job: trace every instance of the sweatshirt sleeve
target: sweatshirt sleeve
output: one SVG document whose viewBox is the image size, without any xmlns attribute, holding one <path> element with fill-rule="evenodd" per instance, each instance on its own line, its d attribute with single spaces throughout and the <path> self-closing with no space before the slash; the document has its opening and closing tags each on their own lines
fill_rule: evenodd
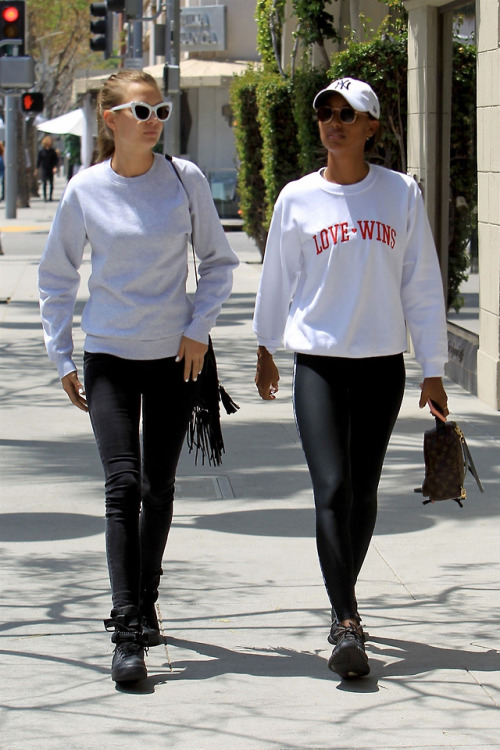
<svg viewBox="0 0 500 750">
<path fill-rule="evenodd" d="M 403 267 L 401 296 L 405 317 L 414 346 L 416 358 L 422 368 L 424 377 L 435 377 L 444 375 L 444 366 L 448 358 L 446 318 L 442 280 L 436 249 L 421 193 L 415 183 L 413 187 L 412 204 L 409 209 L 409 218 L 407 242 Z"/>
<path fill-rule="evenodd" d="M 253 329 L 257 336 L 259 345 L 263 346 L 272 354 L 281 346 L 291 302 L 296 288 L 301 268 L 301 247 L 297 230 L 291 217 L 291 212 L 286 210 L 286 203 L 282 193 L 276 202 L 268 235 L 260 282 L 257 294 L 253 325 Z"/>
<path fill-rule="evenodd" d="M 198 271 L 199 281 L 194 300 L 194 307 L 192 320 L 184 332 L 184 336 L 206 343 L 211 329 L 214 325 L 224 303 L 231 293 L 233 278 L 233 271 L 239 264 L 238 258 L 229 245 L 214 204 L 208 182 L 200 170 L 191 164 L 191 169 L 183 175 L 189 198 L 194 248 L 199 261 Z"/>
<path fill-rule="evenodd" d="M 67 199 L 63 198 L 56 213 L 39 266 L 38 277 L 41 316 L 46 348 L 50 360 L 55 363 L 60 378 L 77 369 L 72 359 L 73 349 L 72 327 L 74 308 L 80 281 L 79 269 L 81 265 L 86 238 L 83 216 L 76 206 L 71 205 Z"/>
</svg>

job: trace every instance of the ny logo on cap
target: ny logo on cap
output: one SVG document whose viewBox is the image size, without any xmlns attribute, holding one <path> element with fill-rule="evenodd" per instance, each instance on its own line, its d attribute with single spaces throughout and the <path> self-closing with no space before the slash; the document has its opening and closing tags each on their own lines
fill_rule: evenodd
<svg viewBox="0 0 500 750">
<path fill-rule="evenodd" d="M 351 83 L 352 82 L 348 79 L 342 79 L 338 81 L 337 81 L 335 85 L 335 89 L 345 89 L 349 90 Z"/>
</svg>

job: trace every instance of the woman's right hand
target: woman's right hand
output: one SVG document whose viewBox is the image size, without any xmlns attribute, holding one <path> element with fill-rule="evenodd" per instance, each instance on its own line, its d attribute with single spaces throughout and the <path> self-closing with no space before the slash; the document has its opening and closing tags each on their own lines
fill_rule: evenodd
<svg viewBox="0 0 500 750">
<path fill-rule="evenodd" d="M 73 404 L 83 411 L 87 412 L 89 411 L 85 395 L 85 391 L 83 386 L 79 380 L 77 372 L 76 370 L 69 373 L 61 379 L 62 386 Z"/>
<path fill-rule="evenodd" d="M 276 393 L 279 389 L 278 383 L 279 379 L 279 371 L 275 364 L 272 356 L 265 347 L 259 345 L 257 353 L 258 357 L 255 381 L 259 394 L 263 400 L 272 400 L 276 398 Z"/>
</svg>

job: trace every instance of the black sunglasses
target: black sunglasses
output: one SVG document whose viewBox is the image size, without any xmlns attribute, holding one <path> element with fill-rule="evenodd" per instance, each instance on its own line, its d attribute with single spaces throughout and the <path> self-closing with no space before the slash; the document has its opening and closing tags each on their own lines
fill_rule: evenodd
<svg viewBox="0 0 500 750">
<path fill-rule="evenodd" d="M 333 118 L 336 111 L 341 122 L 345 124 L 353 124 L 356 120 L 358 115 L 368 114 L 364 112 L 359 112 L 350 107 L 334 108 L 326 106 L 321 106 L 315 111 L 319 122 L 326 123 L 330 122 Z"/>
</svg>

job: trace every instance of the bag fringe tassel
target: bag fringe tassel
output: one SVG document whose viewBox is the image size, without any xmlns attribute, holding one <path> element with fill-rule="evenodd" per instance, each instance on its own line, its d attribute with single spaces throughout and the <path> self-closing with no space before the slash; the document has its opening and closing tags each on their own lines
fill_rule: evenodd
<svg viewBox="0 0 500 750">
<path fill-rule="evenodd" d="M 225 449 L 220 420 L 220 403 L 221 401 L 227 414 L 233 414 L 240 408 L 229 395 L 218 380 L 216 361 L 212 343 L 210 338 L 208 351 L 205 357 L 205 363 L 200 377 L 199 392 L 191 416 L 187 433 L 187 443 L 190 453 L 195 452 L 195 466 L 201 453 L 202 466 L 207 461 L 212 466 L 220 466 L 222 462 L 222 454 L 225 453 Z"/>
</svg>

